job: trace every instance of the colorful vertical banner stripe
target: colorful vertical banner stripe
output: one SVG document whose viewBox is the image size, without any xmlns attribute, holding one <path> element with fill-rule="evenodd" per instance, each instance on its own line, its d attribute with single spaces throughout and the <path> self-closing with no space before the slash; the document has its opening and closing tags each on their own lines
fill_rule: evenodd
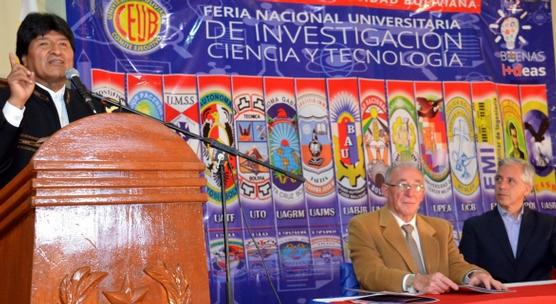
<svg viewBox="0 0 556 304">
<path fill-rule="evenodd" d="M 181 129 L 192 133 L 198 135 L 200 134 L 199 115 L 199 104 L 197 96 L 197 87 L 195 75 L 175 74 L 163 75 L 164 99 L 164 121 L 172 123 Z M 197 155 L 201 156 L 200 145 L 199 141 L 180 134 L 184 138 L 191 148 Z"/>
<path fill-rule="evenodd" d="M 335 181 L 330 128 L 326 96 L 325 79 L 296 79 L 297 111 L 298 115 L 301 146 L 301 155 L 303 167 L 303 175 L 306 179 L 304 184 L 309 211 L 311 227 L 332 225 L 337 224 L 339 213 L 337 209 Z"/>
<path fill-rule="evenodd" d="M 238 157 L 238 186 L 239 198 L 243 212 L 243 230 L 244 234 L 247 265 L 249 272 L 248 279 L 255 282 L 265 275 L 265 266 L 274 279 L 278 272 L 278 252 L 275 225 L 275 217 L 271 194 L 270 170 L 264 166 Z M 264 162 L 268 162 L 267 131 L 263 91 L 263 82 L 262 77 L 248 76 L 237 76 L 233 75 L 231 80 L 232 89 L 236 142 L 239 151 L 256 159 Z"/>
<path fill-rule="evenodd" d="M 222 75 L 202 75 L 198 77 L 198 88 L 200 112 L 201 136 L 208 138 L 214 139 L 223 144 L 229 146 L 234 146 L 234 136 L 233 109 L 231 97 L 231 90 L 230 77 Z M 227 205 L 237 202 L 237 192 L 235 182 L 235 173 L 236 161 L 234 156 L 225 155 L 228 163 L 224 165 L 224 181 L 221 180 L 218 169 L 218 155 L 221 151 L 203 142 L 202 156 L 206 166 L 205 175 L 207 179 L 207 192 L 209 195 L 209 203 L 216 208 L 220 208 L 223 200 Z M 240 227 L 241 220 L 235 215 L 229 214 L 234 219 L 229 219 L 236 227 Z M 221 187 L 225 188 L 225 195 L 224 199 L 221 198 Z"/>
<path fill-rule="evenodd" d="M 502 127 L 504 135 L 504 143 L 505 157 L 509 157 L 519 159 L 528 160 L 528 156 L 523 127 L 518 85 L 508 84 L 497 84 L 498 96 L 500 103 L 500 110 L 502 117 Z M 536 202 L 535 193 L 533 191 L 527 196 L 525 204 L 532 209 L 537 209 Z"/>
<path fill-rule="evenodd" d="M 385 84 L 384 80 L 372 79 L 364 79 L 360 78 L 358 81 L 360 108 L 362 119 L 362 125 L 363 147 L 365 159 L 365 166 L 370 208 L 371 211 L 376 210 L 384 206 L 386 200 L 382 192 L 382 186 L 385 181 L 385 174 L 388 167 L 391 163 L 391 142 L 390 144 L 391 131 L 388 124 L 388 110 L 385 93 Z"/>
<path fill-rule="evenodd" d="M 338 202 L 341 212 L 342 235 L 344 247 L 345 259 L 350 259 L 347 255 L 347 226 L 350 219 L 357 214 L 368 212 L 369 208 L 366 188 L 365 167 L 362 146 L 361 120 L 357 82 L 355 78 L 338 78 L 327 80 L 327 92 L 329 103 L 329 114 L 331 126 L 338 198 Z"/>
<path fill-rule="evenodd" d="M 419 81 L 414 83 L 415 105 L 417 113 L 421 162 L 425 178 L 426 188 L 425 200 L 428 215 L 442 217 L 450 221 L 455 225 L 458 223 L 456 209 L 453 199 L 448 148 L 448 143 L 444 110 L 444 102 L 442 86 L 441 82 L 433 81 Z"/>
<path fill-rule="evenodd" d="M 326 95 L 326 83 L 324 79 L 309 78 L 295 79 L 297 107 L 303 171 L 303 175 L 306 180 L 304 184 L 309 215 L 309 228 L 311 239 L 311 248 L 317 283 L 322 285 L 334 278 L 334 264 L 338 265 L 342 260 L 342 247 L 338 223 L 340 219 L 340 215 L 337 204 L 336 185 L 333 162 L 332 143 Z"/>
<path fill-rule="evenodd" d="M 550 124 L 545 85 L 541 84 L 537 85 L 520 85 L 520 90 L 522 117 L 525 134 L 526 144 L 529 156 L 529 161 L 533 166 L 535 170 L 535 188 L 537 204 L 541 211 L 545 211 L 555 213 L 556 207 L 556 181 L 554 165 L 554 155 L 552 149 L 552 142 L 549 130 Z"/>
<path fill-rule="evenodd" d="M 479 169 L 480 183 L 482 190 L 482 201 L 485 210 L 490 210 L 496 205 L 496 201 L 494 192 L 495 182 L 495 176 L 497 168 L 497 163 L 503 153 L 502 148 L 502 140 L 495 130 L 501 130 L 501 127 L 496 126 L 497 120 L 498 115 L 494 113 L 499 112 L 497 93 L 495 84 L 491 82 L 471 82 L 473 111 L 475 126 L 475 134 L 477 145 L 477 152 L 479 163 Z"/>
<path fill-rule="evenodd" d="M 207 238 L 210 256 L 209 268 L 211 272 L 211 292 L 213 297 L 224 296 L 226 288 L 225 283 L 226 274 L 224 238 L 224 220 L 228 227 L 228 246 L 230 251 L 231 269 L 231 276 L 236 282 L 245 278 L 246 272 L 245 253 L 243 239 L 241 212 L 239 208 L 236 184 L 236 161 L 234 156 L 224 154 L 219 150 L 203 142 L 201 151 L 202 159 L 206 166 L 205 175 L 207 182 L 206 190 L 209 197 L 206 209 L 207 221 Z M 235 143 L 234 138 L 233 107 L 231 97 L 231 88 L 230 77 L 225 75 L 199 75 L 197 81 L 197 88 L 199 100 L 201 136 L 213 139 L 225 145 L 233 147 Z M 223 161 L 224 178 L 222 179 L 219 170 L 219 160 Z M 226 208 L 226 218 L 224 215 L 223 208 Z M 239 292 L 238 288 L 234 288 L 235 292 Z M 223 189 L 224 197 L 220 194 Z"/>
<path fill-rule="evenodd" d="M 314 275 L 312 268 L 312 262 L 310 238 L 308 227 L 308 219 L 303 184 L 283 174 L 276 172 L 272 172 L 272 193 L 275 210 L 279 253 L 279 261 L 281 277 L 278 286 L 280 290 L 288 290 L 298 288 L 310 288 L 315 286 Z M 287 78 L 268 77 L 264 78 L 265 108 L 267 112 L 268 142 L 271 164 L 282 169 L 297 175 L 302 175 L 301 148 L 298 133 L 298 121 L 296 107 L 294 78 Z"/>
<path fill-rule="evenodd" d="M 473 216 L 482 214 L 484 210 L 483 205 L 481 201 L 482 197 L 479 181 L 478 162 L 474 131 L 470 84 L 467 82 L 443 82 L 443 89 L 449 156 L 451 167 L 451 178 L 453 186 L 452 190 L 454 197 L 454 202 L 456 206 L 459 230 L 461 230 L 463 221 Z"/>
</svg>

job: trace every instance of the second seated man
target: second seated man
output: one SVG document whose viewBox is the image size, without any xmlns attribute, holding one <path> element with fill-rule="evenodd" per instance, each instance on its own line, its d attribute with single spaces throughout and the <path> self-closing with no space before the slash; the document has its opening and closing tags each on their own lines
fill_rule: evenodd
<svg viewBox="0 0 556 304">
<path fill-rule="evenodd" d="M 496 208 L 481 215 L 468 219 L 464 223 L 460 248 L 466 260 L 486 269 L 497 279 L 505 283 L 526 281 L 547 280 L 551 278 L 551 273 L 556 265 L 556 217 L 536 211 L 524 206 L 525 197 L 531 192 L 533 186 L 534 168 L 527 162 L 521 159 L 510 158 L 499 161 L 498 170 L 495 179 L 495 195 L 497 203 Z"/>
</svg>

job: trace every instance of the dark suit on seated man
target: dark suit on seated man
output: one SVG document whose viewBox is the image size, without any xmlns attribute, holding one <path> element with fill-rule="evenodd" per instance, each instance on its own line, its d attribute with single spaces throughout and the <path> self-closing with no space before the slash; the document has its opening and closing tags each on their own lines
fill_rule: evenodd
<svg viewBox="0 0 556 304">
<path fill-rule="evenodd" d="M 359 215 L 350 220 L 348 245 L 356 276 L 363 289 L 379 291 L 443 293 L 452 289 L 457 290 L 459 284 L 483 285 L 488 288 L 504 289 L 503 285 L 494 279 L 484 270 L 465 261 L 460 253 L 454 240 L 451 224 L 443 219 L 416 214 L 424 197 L 424 179 L 422 174 L 414 163 L 400 163 L 387 170 L 382 190 L 387 200 L 385 207 L 375 212 Z"/>
<path fill-rule="evenodd" d="M 468 219 L 464 223 L 460 249 L 467 261 L 475 264 L 487 270 L 498 280 L 505 282 L 518 282 L 550 279 L 551 272 L 556 263 L 556 218 L 550 215 L 537 212 L 524 206 L 524 200 L 533 188 L 533 169 L 527 162 L 516 159 L 504 159 L 499 164 L 495 184 L 497 207 L 479 216 Z"/>
</svg>

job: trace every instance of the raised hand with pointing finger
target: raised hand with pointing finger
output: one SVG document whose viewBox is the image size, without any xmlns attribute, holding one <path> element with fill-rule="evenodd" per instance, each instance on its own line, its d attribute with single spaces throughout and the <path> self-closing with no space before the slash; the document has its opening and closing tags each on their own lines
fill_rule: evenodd
<svg viewBox="0 0 556 304">
<path fill-rule="evenodd" d="M 7 77 L 8 82 L 10 90 L 10 97 L 7 101 L 17 108 L 22 109 L 34 90 L 35 84 L 35 74 L 24 66 L 20 64 L 18 59 L 13 53 L 9 53 L 9 57 L 11 68 L 11 70 Z"/>
</svg>

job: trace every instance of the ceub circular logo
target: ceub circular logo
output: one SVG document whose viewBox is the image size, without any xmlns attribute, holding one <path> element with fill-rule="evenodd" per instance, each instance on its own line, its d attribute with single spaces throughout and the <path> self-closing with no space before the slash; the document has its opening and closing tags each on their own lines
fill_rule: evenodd
<svg viewBox="0 0 556 304">
<path fill-rule="evenodd" d="M 164 38 L 163 36 L 166 32 L 163 28 L 167 25 L 166 18 L 167 12 L 158 2 L 151 0 L 134 1 L 132 0 L 116 0 L 109 3 L 106 9 L 104 23 L 106 32 L 111 39 L 117 46 L 125 51 L 137 54 L 146 54 L 155 51 L 158 46 Z"/>
</svg>

